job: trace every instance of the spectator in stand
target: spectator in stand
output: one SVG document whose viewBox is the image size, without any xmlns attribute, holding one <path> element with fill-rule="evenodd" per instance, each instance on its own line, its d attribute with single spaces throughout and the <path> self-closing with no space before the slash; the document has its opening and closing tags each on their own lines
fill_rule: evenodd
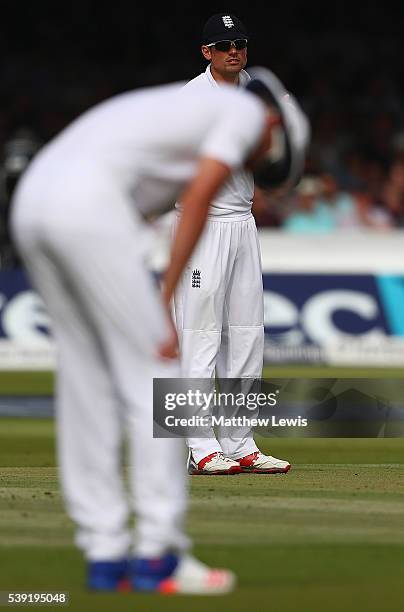
<svg viewBox="0 0 404 612">
<path fill-rule="evenodd" d="M 0 174 L 0 269 L 11 269 L 21 266 L 20 258 L 15 249 L 9 230 L 9 223 L 10 201 L 15 188 L 20 178 L 41 146 L 38 136 L 33 130 L 27 127 L 22 127 L 17 130 L 4 145 L 1 157 Z"/>
<path fill-rule="evenodd" d="M 321 192 L 321 182 L 319 178 L 315 176 L 307 176 L 303 177 L 296 189 L 294 202 L 295 208 L 286 218 L 283 223 L 282 227 L 285 231 L 298 234 L 303 233 L 322 233 L 329 232 L 335 229 L 336 225 L 335 217 L 330 207 L 319 200 Z"/>
<path fill-rule="evenodd" d="M 371 197 L 365 190 L 352 192 L 341 190 L 336 177 L 329 173 L 325 173 L 319 176 L 306 176 L 297 188 L 295 199 L 295 209 L 287 217 L 283 225 L 284 229 L 298 233 L 322 233 L 336 230 L 359 229 L 366 227 L 377 229 L 388 229 L 394 225 L 392 216 Z"/>
<path fill-rule="evenodd" d="M 376 230 L 387 230 L 394 227 L 394 221 L 393 217 L 389 211 L 379 200 L 374 200 L 369 193 L 360 193 L 356 194 L 359 214 L 362 223 L 362 227 L 367 227 Z"/>
<path fill-rule="evenodd" d="M 335 219 L 335 229 L 357 229 L 365 227 L 376 229 L 385 229 L 390 228 L 393 224 L 391 217 L 381 206 L 377 205 L 371 194 L 365 190 L 350 192 L 346 190 L 341 190 L 337 180 L 333 175 L 327 173 L 322 175 L 321 180 L 321 188 L 320 203 L 329 207 Z"/>
<path fill-rule="evenodd" d="M 328 209 L 334 220 L 334 227 L 331 229 L 343 229 L 361 226 L 361 221 L 359 212 L 357 199 L 347 191 L 341 191 L 335 177 L 329 173 L 325 173 L 320 177 L 319 194 L 317 204 Z"/>
<path fill-rule="evenodd" d="M 391 165 L 384 188 L 382 198 L 386 209 L 390 214 L 396 227 L 404 227 L 404 158 L 398 157 Z"/>
</svg>

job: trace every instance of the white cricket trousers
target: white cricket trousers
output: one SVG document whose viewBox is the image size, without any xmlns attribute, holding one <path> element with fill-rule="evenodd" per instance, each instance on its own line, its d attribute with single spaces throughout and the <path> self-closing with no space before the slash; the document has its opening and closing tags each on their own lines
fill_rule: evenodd
<svg viewBox="0 0 404 612">
<path fill-rule="evenodd" d="M 262 377 L 264 341 L 263 308 L 263 291 L 261 257 L 256 225 L 253 214 L 237 217 L 209 217 L 203 233 L 179 283 L 174 300 L 175 316 L 181 351 L 181 372 L 183 377 L 213 379 L 216 375 L 219 379 L 234 378 L 242 379 L 244 392 L 249 393 L 249 380 L 253 389 L 254 380 Z M 222 451 L 231 458 L 238 459 L 258 450 L 251 429 L 241 427 L 234 430 L 217 428 L 217 438 L 212 429 L 207 427 L 200 438 L 191 438 L 186 441 L 196 462 L 214 452 Z"/>
<path fill-rule="evenodd" d="M 94 189 L 95 176 L 90 187 L 86 183 L 87 178 L 75 176 L 65 181 L 62 189 L 52 183 L 52 171 L 38 177 L 34 174 L 23 180 L 14 202 L 13 223 L 14 236 L 35 287 L 43 299 L 51 319 L 58 352 L 57 395 L 57 437 L 61 483 L 69 515 L 77 525 L 76 542 L 89 560 L 114 560 L 133 554 L 154 558 L 169 550 L 183 551 L 190 545 L 184 533 L 187 490 L 184 441 L 176 439 L 154 439 L 152 433 L 152 378 L 179 377 L 179 362 L 163 362 L 156 357 L 156 348 L 167 334 L 167 322 L 158 289 L 143 262 L 142 238 L 146 233 L 142 222 L 134 216 L 126 199 L 98 178 L 99 190 Z M 130 452 L 129 487 L 125 487 L 125 472 L 122 467 L 122 443 L 126 437 Z M 135 535 L 129 526 L 132 510 L 136 518 Z"/>
</svg>

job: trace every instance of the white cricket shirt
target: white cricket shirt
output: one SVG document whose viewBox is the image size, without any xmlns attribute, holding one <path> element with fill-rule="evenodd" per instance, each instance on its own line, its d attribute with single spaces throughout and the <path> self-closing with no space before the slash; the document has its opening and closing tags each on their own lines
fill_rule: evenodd
<svg viewBox="0 0 404 612">
<path fill-rule="evenodd" d="M 265 108 L 262 102 L 251 93 L 228 86 L 210 88 L 202 95 L 192 88 L 184 88 L 184 82 L 169 85 L 143 89 L 119 95 L 97 105 L 79 117 L 39 152 L 27 170 L 28 176 L 35 174 L 38 180 L 46 183 L 47 189 L 58 188 L 62 185 L 74 197 L 76 192 L 84 201 L 88 198 L 93 200 L 102 190 L 96 184 L 98 178 L 106 186 L 132 197 L 136 207 L 145 215 L 160 213 L 173 206 L 185 186 L 195 174 L 199 157 L 205 156 L 219 160 L 234 170 L 241 167 L 249 153 L 257 145 L 265 120 Z"/>
<path fill-rule="evenodd" d="M 252 173 L 242 168 L 233 172 L 212 203 L 209 212 L 210 217 L 222 216 L 233 217 L 244 216 L 251 211 L 252 203 L 254 192 L 254 182 Z M 209 63 L 205 71 L 190 81 L 185 86 L 186 91 L 191 89 L 203 95 L 213 88 L 218 88 L 223 87 L 212 76 Z M 240 86 L 245 86 L 251 78 L 246 71 L 242 70 L 239 75 Z M 176 207 L 180 208 L 177 203 Z"/>
</svg>

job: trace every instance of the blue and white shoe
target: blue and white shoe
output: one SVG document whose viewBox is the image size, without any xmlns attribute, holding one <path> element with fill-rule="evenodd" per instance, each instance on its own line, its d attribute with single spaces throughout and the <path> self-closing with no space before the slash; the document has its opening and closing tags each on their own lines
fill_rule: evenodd
<svg viewBox="0 0 404 612">
<path fill-rule="evenodd" d="M 178 557 L 173 554 L 168 554 L 158 558 L 135 558 L 130 562 L 131 584 L 135 591 L 158 591 L 161 583 L 173 574 L 178 564 Z"/>
<path fill-rule="evenodd" d="M 229 593 L 234 589 L 236 581 L 235 575 L 231 571 L 222 569 L 212 569 L 190 555 L 177 556 L 169 554 L 157 559 L 137 559 L 131 562 L 131 583 L 134 591 L 141 591 L 156 592 L 169 595 L 177 594 L 202 595 L 217 595 Z"/>
<path fill-rule="evenodd" d="M 89 589 L 99 591 L 125 591 L 131 588 L 130 587 L 128 579 L 129 573 L 129 561 L 126 559 L 123 560 L 113 561 L 93 561 L 88 563 L 87 570 L 87 585 Z"/>
</svg>

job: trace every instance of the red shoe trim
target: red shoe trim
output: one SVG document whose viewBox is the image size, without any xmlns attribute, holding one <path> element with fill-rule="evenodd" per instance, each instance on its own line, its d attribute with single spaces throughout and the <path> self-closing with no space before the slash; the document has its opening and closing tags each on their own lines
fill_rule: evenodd
<svg viewBox="0 0 404 612">
<path fill-rule="evenodd" d="M 170 595 L 174 594 L 178 592 L 178 589 L 175 580 L 169 578 L 164 580 L 159 584 L 158 588 L 158 592 L 159 592 L 166 595 Z"/>
<path fill-rule="evenodd" d="M 210 472 L 202 470 L 194 470 L 190 472 L 190 475 L 203 475 L 207 476 L 214 475 L 231 475 L 240 473 L 244 470 L 241 467 L 237 466 L 233 466 L 228 469 L 229 470 L 223 471 L 224 470 L 214 471 L 210 471 Z"/>
<path fill-rule="evenodd" d="M 252 468 L 245 467 L 247 468 L 242 468 L 242 472 L 245 473 L 267 474 L 286 474 L 291 468 L 291 464 L 287 464 L 289 465 L 284 468 L 278 468 L 262 469 L 251 467 Z"/>
<path fill-rule="evenodd" d="M 242 470 L 241 466 L 234 466 L 230 467 L 227 473 L 230 474 L 234 474 L 242 472 Z"/>
<path fill-rule="evenodd" d="M 251 467 L 253 462 L 257 457 L 258 456 L 258 452 L 257 451 L 255 452 L 250 454 L 238 460 L 239 463 L 241 467 Z"/>
<path fill-rule="evenodd" d="M 205 465 L 215 456 L 219 454 L 219 452 L 214 452 L 205 457 L 201 460 L 199 461 L 198 465 L 198 469 L 200 470 L 204 469 Z"/>
<path fill-rule="evenodd" d="M 207 577 L 207 584 L 211 587 L 223 587 L 226 583 L 226 573 L 219 569 L 212 569 L 209 573 Z"/>
<path fill-rule="evenodd" d="M 129 579 L 123 579 L 118 583 L 117 590 L 119 592 L 128 593 L 132 591 L 131 583 L 130 583 Z"/>
</svg>

